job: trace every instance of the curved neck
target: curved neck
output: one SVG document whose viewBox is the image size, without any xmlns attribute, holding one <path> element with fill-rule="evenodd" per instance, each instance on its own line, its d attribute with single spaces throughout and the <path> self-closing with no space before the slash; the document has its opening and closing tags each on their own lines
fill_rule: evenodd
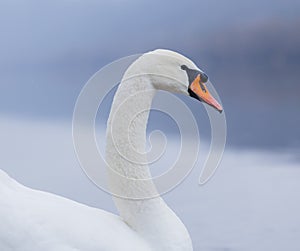
<svg viewBox="0 0 300 251">
<path fill-rule="evenodd" d="M 182 222 L 160 197 L 149 199 L 142 199 L 157 193 L 155 186 L 151 180 L 151 175 L 147 163 L 147 158 L 145 153 L 146 135 L 146 130 L 149 113 L 152 101 L 156 91 L 147 77 L 136 77 L 131 79 L 121 82 L 115 95 L 108 121 L 107 128 L 106 157 L 107 165 L 108 181 L 112 194 L 114 194 L 114 201 L 122 219 L 132 228 L 147 240 L 154 248 L 154 250 L 174 250 L 169 248 L 170 243 L 176 243 L 180 246 L 191 247 L 191 242 L 188 234 Z M 139 198 L 137 201 L 131 198 Z M 184 250 L 190 250 L 189 247 Z"/>
<path fill-rule="evenodd" d="M 106 143 L 106 160 L 108 165 L 109 183 L 112 193 L 120 197 L 136 199 L 148 197 L 155 191 L 155 187 L 151 180 L 151 175 L 147 164 L 147 157 L 145 152 L 146 136 L 146 130 L 149 113 L 151 106 L 152 100 L 155 94 L 156 90 L 146 78 L 135 78 L 130 80 L 124 81 L 120 84 L 114 98 L 109 117 L 107 126 Z M 118 208 L 121 214 L 123 209 Z M 143 183 L 142 180 L 149 180 Z"/>
</svg>

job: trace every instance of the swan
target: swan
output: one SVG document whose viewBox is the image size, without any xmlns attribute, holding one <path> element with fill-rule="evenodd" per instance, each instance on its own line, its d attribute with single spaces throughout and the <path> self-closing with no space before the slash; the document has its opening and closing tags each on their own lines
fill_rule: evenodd
<svg viewBox="0 0 300 251">
<path fill-rule="evenodd" d="M 140 168 L 137 164 L 129 161 L 122 157 L 115 145 L 117 141 L 122 151 L 128 151 L 129 146 L 122 143 L 130 133 L 131 143 L 137 150 L 143 152 L 145 145 L 146 129 L 149 112 L 152 100 L 157 90 L 163 90 L 190 96 L 208 104 L 222 113 L 222 107 L 210 94 L 205 85 L 208 77 L 189 59 L 179 53 L 168 50 L 158 49 L 144 54 L 131 64 L 125 73 L 114 97 L 107 125 L 106 142 L 106 161 L 110 167 L 107 173 L 111 190 L 117 194 L 122 194 L 126 197 L 112 196 L 120 216 L 99 209 L 90 207 L 53 194 L 31 189 L 22 185 L 0 170 L 0 251 L 7 251 L 105 251 L 154 251 L 176 251 L 186 251 L 193 250 L 192 242 L 186 227 L 160 196 L 148 199 L 133 199 L 142 192 L 146 194 L 155 191 L 155 185 L 151 181 L 151 175 L 147 167 Z M 135 113 L 137 107 L 146 111 L 138 116 L 129 131 L 127 123 L 122 123 L 129 115 Z M 115 171 L 125 176 L 141 179 L 150 179 L 148 183 L 137 183 L 131 179 L 122 179 L 117 175 L 113 175 Z M 114 134 L 109 128 L 114 127 Z M 133 98 L 125 102 L 129 96 Z"/>
</svg>

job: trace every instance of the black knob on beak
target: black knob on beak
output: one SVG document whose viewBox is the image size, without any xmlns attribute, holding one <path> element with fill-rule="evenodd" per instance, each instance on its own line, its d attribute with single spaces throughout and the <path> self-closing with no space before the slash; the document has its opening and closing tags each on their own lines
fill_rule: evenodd
<svg viewBox="0 0 300 251">
<path fill-rule="evenodd" d="M 208 80 L 208 76 L 206 74 L 202 72 L 201 75 L 201 82 L 206 83 Z"/>
</svg>

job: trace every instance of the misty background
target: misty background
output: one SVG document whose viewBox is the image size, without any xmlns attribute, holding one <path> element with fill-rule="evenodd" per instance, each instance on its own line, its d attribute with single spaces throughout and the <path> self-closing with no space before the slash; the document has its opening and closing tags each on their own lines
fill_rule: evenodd
<svg viewBox="0 0 300 251">
<path fill-rule="evenodd" d="M 161 48 L 175 50 L 192 59 L 209 77 L 220 97 L 226 114 L 228 131 L 226 149 L 223 160 L 214 178 L 206 186 L 199 188 L 197 181 L 208 149 L 204 146 L 196 166 L 189 177 L 176 189 L 164 197 L 187 226 L 191 234 L 196 249 L 201 248 L 208 250 L 299 250 L 300 244 L 298 239 L 300 232 L 299 202 L 300 104 L 300 2 L 296 0 L 212 1 L 129 1 L 125 0 L 99 1 L 63 0 L 41 1 L 0 0 L 0 163 L 0 167 L 21 183 L 34 188 L 52 192 L 80 202 L 117 213 L 109 195 L 99 190 L 83 173 L 76 159 L 72 143 L 72 115 L 77 96 L 88 79 L 103 66 L 121 57 Z M 210 134 L 209 122 L 203 105 L 195 100 L 179 96 L 192 111 L 198 123 L 201 136 L 209 140 Z M 151 113 L 148 130 L 159 129 L 174 139 L 178 136 L 174 122 L 158 113 Z M 99 126 L 104 125 L 109 111 L 114 88 L 101 107 Z"/>
<path fill-rule="evenodd" d="M 71 120 L 74 105 L 81 88 L 92 75 L 103 66 L 121 57 L 149 51 L 158 48 L 165 48 L 177 51 L 189 57 L 207 73 L 221 97 L 227 117 L 228 129 L 228 143 L 239 147 L 247 146 L 265 148 L 291 148 L 300 146 L 300 87 L 299 83 L 300 71 L 300 1 L 266 1 L 191 1 L 174 4 L 170 1 L 89 1 L 5 1 L 1 0 L 0 5 L 0 29 L 1 33 L 0 48 L 0 114 L 7 116 L 57 120 Z M 203 116 L 196 101 L 186 100 L 200 122 Z"/>
</svg>

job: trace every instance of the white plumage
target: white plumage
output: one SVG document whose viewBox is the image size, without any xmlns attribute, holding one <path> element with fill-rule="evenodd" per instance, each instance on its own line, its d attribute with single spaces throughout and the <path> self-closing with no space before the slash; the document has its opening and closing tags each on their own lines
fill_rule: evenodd
<svg viewBox="0 0 300 251">
<path fill-rule="evenodd" d="M 182 222 L 160 197 L 144 200 L 132 200 L 113 197 L 120 215 L 120 217 L 99 209 L 89 207 L 59 196 L 27 188 L 12 179 L 2 171 L 0 171 L 0 251 L 69 251 L 73 250 L 90 251 L 119 251 L 170 250 L 187 251 L 192 250 L 192 244 L 187 230 Z M 198 69 L 190 60 L 175 52 L 164 50 L 158 50 L 145 54 L 133 63 L 126 72 L 113 101 L 110 117 L 108 123 L 108 128 L 113 128 L 114 138 L 113 140 L 111 130 L 107 130 L 107 136 L 106 159 L 110 166 L 116 171 L 129 177 L 133 176 L 139 179 L 152 178 L 149 169 L 127 161 L 119 155 L 114 145 L 120 142 L 118 147 L 131 158 L 137 158 L 129 150 L 127 144 L 122 144 L 130 134 L 131 143 L 137 151 L 143 151 L 145 147 L 146 129 L 149 111 L 138 116 L 128 129 L 127 119 L 132 117 L 140 109 L 149 110 L 155 92 L 160 89 L 188 95 L 188 78 L 186 72 L 181 69 L 180 65 L 185 65 L 191 68 Z M 112 192 L 132 198 L 139 197 L 143 194 L 152 195 L 156 193 L 156 187 L 151 181 L 143 184 L 124 179 L 114 175 L 108 170 L 109 181 Z M 124 103 L 124 100 L 130 95 L 134 95 L 132 99 Z M 142 77 L 129 78 L 137 74 Z M 115 121 L 112 116 L 116 114 Z M 140 94 L 134 96 L 135 92 Z"/>
</svg>

